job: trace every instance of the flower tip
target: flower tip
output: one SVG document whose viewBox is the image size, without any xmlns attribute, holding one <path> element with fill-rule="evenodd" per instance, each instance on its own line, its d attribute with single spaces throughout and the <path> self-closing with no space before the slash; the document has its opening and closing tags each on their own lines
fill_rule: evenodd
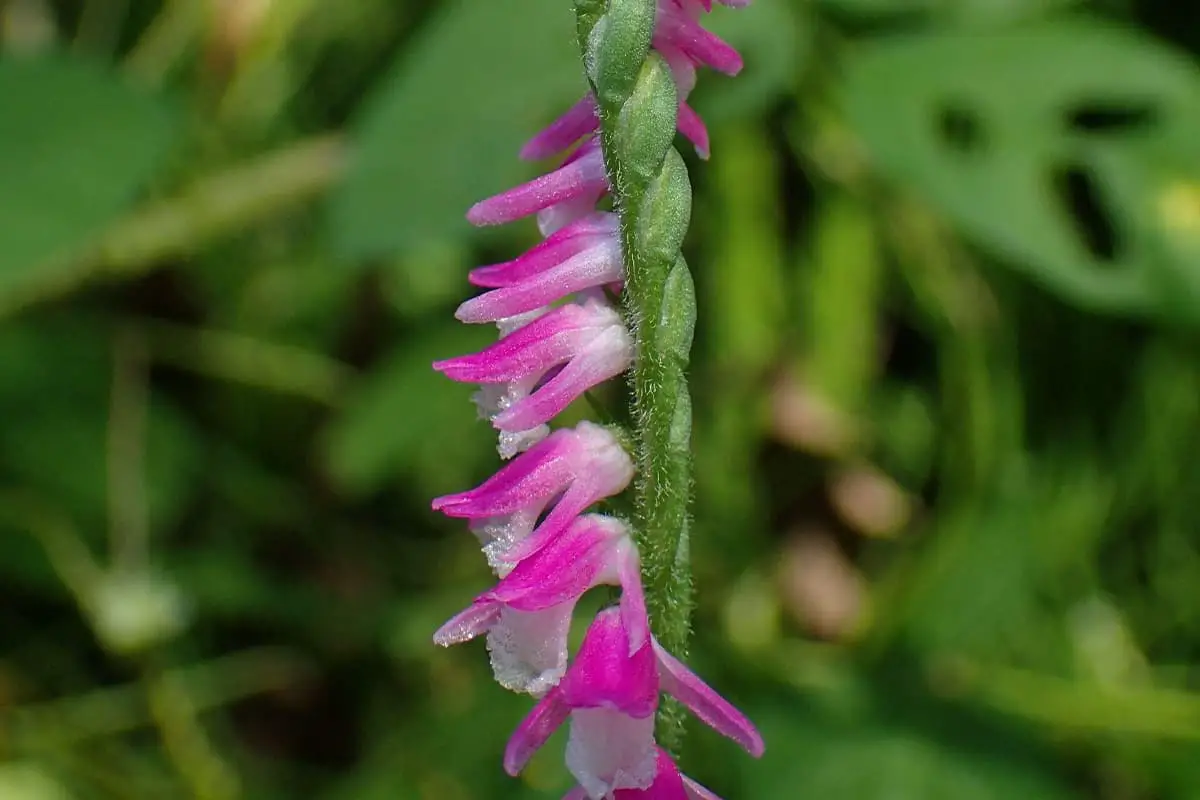
<svg viewBox="0 0 1200 800">
<path fill-rule="evenodd" d="M 518 777 L 531 755 L 523 741 L 514 737 L 506 747 L 503 758 L 503 768 L 510 777 Z"/>
<path fill-rule="evenodd" d="M 501 209 L 497 208 L 495 203 L 489 198 L 473 205 L 468 211 L 466 215 L 468 222 L 475 226 L 480 227 L 499 225 L 509 221 L 509 218 L 502 213 Z"/>
<path fill-rule="evenodd" d="M 465 301 L 459 305 L 454 314 L 455 317 L 458 321 L 469 324 L 483 321 L 478 319 L 477 304 L 473 299 Z M 438 369 L 435 364 L 434 369 Z"/>
</svg>

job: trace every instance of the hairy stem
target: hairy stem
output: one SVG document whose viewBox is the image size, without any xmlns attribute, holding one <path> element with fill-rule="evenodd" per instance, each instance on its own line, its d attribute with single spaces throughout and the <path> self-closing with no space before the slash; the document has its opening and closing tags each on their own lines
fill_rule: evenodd
<svg viewBox="0 0 1200 800">
<path fill-rule="evenodd" d="M 601 140 L 615 208 L 619 215 L 625 267 L 624 308 L 637 345 L 630 381 L 634 405 L 635 443 L 638 477 L 635 489 L 635 523 L 651 626 L 661 644 L 681 657 L 686 654 L 691 604 L 691 578 L 688 560 L 688 509 L 691 481 L 691 405 L 685 376 L 695 318 L 695 299 L 691 276 L 679 250 L 690 220 L 691 188 L 686 166 L 672 145 L 675 135 L 678 94 L 670 69 L 658 55 L 650 52 L 657 5 L 656 0 L 578 0 L 576 7 L 579 40 L 589 81 L 600 108 Z M 668 702 L 661 708 L 658 729 L 660 745 L 677 750 L 682 736 L 682 720 L 677 705 Z"/>
</svg>

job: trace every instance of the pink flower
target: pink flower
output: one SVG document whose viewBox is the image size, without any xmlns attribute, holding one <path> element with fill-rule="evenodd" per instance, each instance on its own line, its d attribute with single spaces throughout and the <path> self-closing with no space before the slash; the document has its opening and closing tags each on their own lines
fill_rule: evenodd
<svg viewBox="0 0 1200 800">
<path fill-rule="evenodd" d="M 609 241 L 619 234 L 619 220 L 614 213 L 594 211 L 582 218 L 557 230 L 540 243 L 516 259 L 475 269 L 469 275 L 469 281 L 480 287 L 495 288 L 515 285 L 556 266 L 578 254 Z"/>
<path fill-rule="evenodd" d="M 596 212 L 563 228 L 521 257 L 505 264 L 476 270 L 471 280 L 501 282 L 496 288 L 461 304 L 456 313 L 457 319 L 468 323 L 491 322 L 536 310 L 556 302 L 574 293 L 618 283 L 623 280 L 623 264 L 621 246 L 615 221 L 610 223 L 611 214 Z"/>
<path fill-rule="evenodd" d="M 613 800 L 721 800 L 717 796 L 699 784 L 682 775 L 673 761 L 665 751 L 658 747 L 656 759 L 656 770 L 653 782 L 647 789 L 620 789 L 605 796 Z M 583 787 L 576 787 L 561 800 L 589 800 L 589 795 Z"/>
<path fill-rule="evenodd" d="M 590 388 L 623 372 L 631 363 L 633 352 L 632 340 L 618 312 L 601 300 L 589 299 L 582 303 L 561 306 L 532 321 L 478 353 L 436 362 L 432 366 L 454 380 L 486 384 L 529 382 L 540 384 L 525 397 L 518 399 L 494 417 L 493 425 L 501 431 L 525 431 L 550 420 Z"/>
<path fill-rule="evenodd" d="M 505 770 L 515 776 L 564 721 L 571 720 L 566 759 L 567 767 L 590 799 L 597 800 L 621 789 L 650 789 L 657 771 L 653 729 L 660 689 L 673 695 L 709 726 L 738 743 L 757 758 L 763 751 L 763 740 L 745 717 L 654 641 L 630 655 L 630 635 L 617 608 L 601 610 L 586 634 L 579 652 L 559 684 L 548 692 L 513 734 L 505 751 Z"/>
<path fill-rule="evenodd" d="M 676 0 L 659 0 L 658 11 L 653 41 L 655 49 L 674 48 L 685 54 L 696 66 L 706 66 L 731 76 L 739 73 L 743 65 L 740 53 L 714 34 L 706 30 L 693 15 Z"/>
<path fill-rule="evenodd" d="M 624 489 L 632 478 L 634 468 L 629 456 L 609 432 L 602 427 L 586 421 L 571 429 L 558 430 L 507 464 L 480 486 L 472 490 L 435 499 L 432 507 L 452 517 L 471 519 L 492 567 L 505 574 L 520 560 L 536 553 L 589 506 Z M 538 526 L 537 520 L 557 497 L 552 509 Z"/>
<path fill-rule="evenodd" d="M 582 516 L 540 551 L 519 563 L 496 587 L 478 596 L 471 606 L 448 621 L 434 636 L 434 642 L 444 646 L 461 643 L 486 632 L 496 680 L 506 688 L 539 696 L 556 684 L 565 672 L 567 661 L 567 638 L 575 605 L 584 592 L 599 585 L 619 585 L 622 590 L 619 613 L 629 633 L 632 650 L 642 647 L 649 635 L 637 551 L 625 525 L 616 519 L 595 514 Z"/>
<path fill-rule="evenodd" d="M 578 208 L 590 211 L 594 205 L 608 190 L 608 186 L 600 143 L 595 137 L 586 141 L 556 170 L 500 194 L 476 203 L 467 213 L 467 219 L 474 225 L 492 225 L 506 223 L 565 204 L 578 204 Z"/>
</svg>

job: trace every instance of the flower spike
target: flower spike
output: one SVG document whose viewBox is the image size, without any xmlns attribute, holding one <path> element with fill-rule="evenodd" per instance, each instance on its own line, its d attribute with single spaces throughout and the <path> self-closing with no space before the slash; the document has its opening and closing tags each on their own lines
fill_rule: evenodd
<svg viewBox="0 0 1200 800">
<path fill-rule="evenodd" d="M 496 323 L 498 340 L 479 352 L 439 361 L 433 367 L 452 379 L 481 385 L 474 397 L 480 415 L 498 430 L 498 453 L 509 462 L 473 490 L 437 498 L 433 509 L 466 520 L 499 580 L 433 634 L 443 647 L 486 635 L 493 671 L 501 686 L 539 698 L 504 749 L 504 769 L 515 776 L 561 725 L 569 725 L 565 763 L 578 784 L 564 800 L 720 800 L 680 772 L 668 752 L 678 749 L 682 730 L 675 715 L 658 714 L 660 693 L 671 694 L 703 721 L 757 757 L 764 751 L 762 738 L 747 719 L 668 651 L 685 647 L 689 628 L 687 538 L 691 477 L 691 408 L 685 375 L 696 317 L 691 275 L 679 251 L 692 213 L 688 167 L 670 144 L 678 133 L 691 142 L 702 159 L 709 156 L 709 131 L 688 100 L 702 67 L 734 75 L 743 67 L 740 53 L 701 25 L 714 0 L 576 0 L 577 33 L 589 85 L 588 93 L 524 145 L 522 159 L 568 155 L 547 174 L 477 203 L 466 215 L 474 225 L 494 225 L 533 216 L 544 240 L 517 258 L 476 268 L 468 280 L 485 291 L 459 305 L 455 316 L 464 323 Z M 588 389 L 629 369 L 633 424 L 619 433 L 588 422 L 551 433 L 548 423 Z M 573 661 L 567 658 L 574 609 L 585 592 L 602 585 L 619 587 L 619 600 L 595 616 Z M 628 441 L 646 475 L 635 486 L 632 525 L 588 509 L 629 486 L 635 468 L 622 443 Z M 718 0 L 727 7 L 745 6 L 750 0 Z M 610 196 L 612 212 L 597 205 Z"/>
</svg>

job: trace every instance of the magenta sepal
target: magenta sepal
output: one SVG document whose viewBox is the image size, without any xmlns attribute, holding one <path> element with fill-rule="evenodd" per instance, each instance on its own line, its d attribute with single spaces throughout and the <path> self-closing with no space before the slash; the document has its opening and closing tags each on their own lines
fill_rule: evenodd
<svg viewBox="0 0 1200 800">
<path fill-rule="evenodd" d="M 480 226 L 502 224 L 581 199 L 593 203 L 605 194 L 608 188 L 601 148 L 598 139 L 592 138 L 580 145 L 558 169 L 500 194 L 476 203 L 467 213 L 467 218 L 472 224 Z"/>
<path fill-rule="evenodd" d="M 673 0 L 660 0 L 654 35 L 654 45 L 656 49 L 677 48 L 687 55 L 693 62 L 732 76 L 738 74 L 743 66 L 743 60 L 737 50 L 706 29 L 690 14 Z"/>
<path fill-rule="evenodd" d="M 514 262 L 510 274 L 523 274 L 523 279 L 492 290 L 461 304 L 455 315 L 461 322 L 472 323 L 492 322 L 528 312 L 550 305 L 578 292 L 622 282 L 624 278 L 621 245 L 616 234 L 603 238 L 595 237 L 591 246 L 555 263 L 539 259 L 540 270 L 534 270 L 527 264 Z M 575 237 L 573 243 L 584 237 Z"/>
<path fill-rule="evenodd" d="M 476 268 L 469 273 L 469 281 L 478 287 L 497 288 L 515 285 L 551 268 L 596 245 L 619 236 L 619 220 L 616 214 L 609 212 L 594 212 L 553 232 L 544 240 L 517 258 L 508 261 Z"/>
<path fill-rule="evenodd" d="M 600 123 L 596 102 L 593 94 L 589 92 L 565 113 L 527 142 L 520 151 L 520 158 L 527 160 L 538 160 L 550 157 L 567 149 L 577 141 L 598 131 Z"/>
<path fill-rule="evenodd" d="M 502 384 L 532 379 L 544 382 L 494 417 L 493 426 L 503 431 L 523 431 L 549 421 L 590 388 L 623 372 L 632 362 L 633 342 L 618 312 L 602 300 L 591 298 L 580 304 L 574 303 L 555 308 L 478 353 L 435 362 L 433 368 L 456 381 L 487 384 Z"/>
</svg>

